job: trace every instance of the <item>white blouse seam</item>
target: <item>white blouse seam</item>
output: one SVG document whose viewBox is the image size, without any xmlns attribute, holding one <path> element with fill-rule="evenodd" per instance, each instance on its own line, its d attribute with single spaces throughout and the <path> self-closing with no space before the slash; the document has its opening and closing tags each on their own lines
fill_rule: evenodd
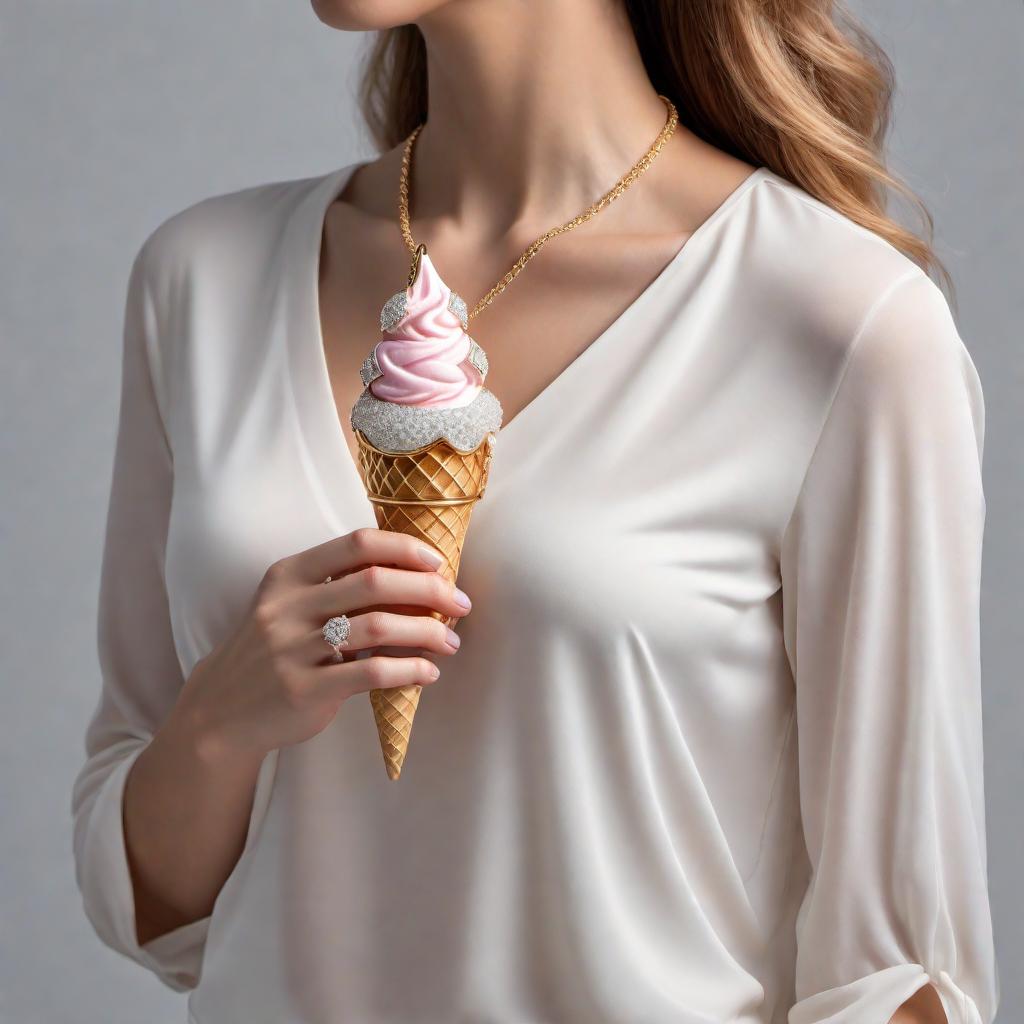
<svg viewBox="0 0 1024 1024">
<path fill-rule="evenodd" d="M 785 541 L 800 505 L 800 501 L 831 416 L 834 406 L 860 342 L 874 318 L 883 306 L 900 287 L 909 280 L 927 277 L 921 269 L 915 265 L 890 283 L 875 299 L 864 314 L 843 356 L 839 371 L 826 403 L 821 423 L 788 517 L 780 535 L 780 550 L 785 547 Z"/>
</svg>

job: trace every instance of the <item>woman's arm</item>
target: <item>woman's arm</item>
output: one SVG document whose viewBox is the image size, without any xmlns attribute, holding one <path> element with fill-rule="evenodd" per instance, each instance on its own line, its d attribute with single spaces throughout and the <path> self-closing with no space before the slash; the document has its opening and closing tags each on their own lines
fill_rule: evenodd
<svg viewBox="0 0 1024 1024">
<path fill-rule="evenodd" d="M 173 457 L 165 426 L 157 305 L 153 283 L 160 265 L 158 230 L 142 247 L 132 267 L 126 304 L 120 412 L 99 594 L 98 647 L 103 684 L 99 703 L 86 733 L 86 761 L 75 781 L 72 796 L 76 874 L 87 914 L 103 942 L 150 968 L 171 987 L 184 990 L 197 984 L 212 906 L 244 847 L 258 770 L 267 752 L 308 738 L 327 726 L 346 697 L 373 687 L 432 683 L 438 670 L 427 657 L 371 657 L 337 663 L 320 632 L 323 623 L 336 613 L 352 615 L 350 649 L 405 647 L 441 654 L 453 654 L 458 640 L 428 609 L 453 617 L 467 613 L 452 585 L 432 569 L 444 562 L 442 556 L 409 537 L 372 529 L 360 530 L 283 559 L 269 568 L 239 629 L 197 664 L 186 682 L 175 650 L 164 579 L 164 561 L 173 482 Z"/>
<path fill-rule="evenodd" d="M 174 712 L 135 761 L 126 781 L 123 810 L 126 851 L 132 878 L 139 945 L 210 915 L 216 898 L 243 850 L 261 757 L 254 752 L 248 756 L 207 743 Z"/>
<path fill-rule="evenodd" d="M 276 562 L 266 573 L 238 630 L 195 666 L 168 716 L 132 766 L 126 785 L 124 810 L 126 843 L 136 899 L 137 931 L 141 942 L 210 915 L 217 896 L 244 848 L 257 773 L 264 756 L 272 750 L 308 740 L 328 726 L 346 699 L 375 687 L 428 685 L 436 679 L 436 666 L 425 657 L 372 655 L 338 664 L 320 631 L 325 620 L 340 613 L 351 614 L 349 652 L 395 647 L 450 656 L 458 647 L 458 637 L 437 619 L 420 613 L 432 609 L 456 618 L 467 613 L 453 585 L 432 569 L 444 558 L 410 536 L 373 529 L 361 529 Z"/>
<path fill-rule="evenodd" d="M 147 966 L 172 988 L 185 989 L 196 983 L 206 930 L 206 919 L 197 920 L 148 946 L 139 942 L 122 816 L 126 776 L 174 705 L 183 684 L 182 672 L 173 641 L 163 575 L 166 534 L 171 503 L 173 472 L 171 450 L 164 427 L 163 362 L 159 351 L 156 272 L 161 262 L 159 229 L 142 246 L 131 268 L 124 315 L 120 408 L 100 580 L 97 640 L 102 686 L 99 701 L 85 735 L 86 760 L 73 785 L 72 804 L 76 873 L 86 913 L 104 943 Z"/>
<path fill-rule="evenodd" d="M 896 1012 L 888 1024 L 947 1024 L 947 1017 L 934 987 L 929 984 L 923 986 L 906 1002 Z"/>
<path fill-rule="evenodd" d="M 985 507 L 981 477 L 983 406 L 980 383 L 940 290 L 916 269 L 894 283 L 865 315 L 820 434 L 781 548 L 786 646 L 795 678 L 802 820 L 813 874 L 798 918 L 797 999 L 788 1024 L 888 1021 L 922 988 L 927 989 L 901 1011 L 904 1017 L 951 1024 L 990 1024 L 998 994 L 987 889 L 982 755 L 979 618 L 980 564 Z M 936 993 L 945 1012 L 936 1018 Z"/>
</svg>

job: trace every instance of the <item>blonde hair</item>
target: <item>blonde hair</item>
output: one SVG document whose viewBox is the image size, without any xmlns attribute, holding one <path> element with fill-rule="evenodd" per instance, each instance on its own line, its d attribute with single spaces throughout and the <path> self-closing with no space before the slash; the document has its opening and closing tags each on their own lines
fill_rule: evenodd
<svg viewBox="0 0 1024 1024">
<path fill-rule="evenodd" d="M 836 0 L 622 0 L 653 86 L 676 103 L 682 123 L 702 139 L 754 165 L 764 165 L 895 246 L 952 292 L 952 280 L 933 250 L 933 219 L 922 201 L 885 166 L 884 144 L 890 121 L 895 78 L 890 60 L 868 33 Z M 379 32 L 364 64 L 360 93 L 362 112 L 372 136 L 382 151 L 401 143 L 427 115 L 427 59 L 423 36 L 414 24 Z M 885 212 L 890 191 L 900 194 L 919 215 L 923 229 L 915 234 Z"/>
</svg>

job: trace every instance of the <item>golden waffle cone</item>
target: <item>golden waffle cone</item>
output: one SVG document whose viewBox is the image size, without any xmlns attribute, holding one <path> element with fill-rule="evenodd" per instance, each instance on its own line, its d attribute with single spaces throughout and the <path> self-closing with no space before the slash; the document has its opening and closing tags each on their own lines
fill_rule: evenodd
<svg viewBox="0 0 1024 1024">
<path fill-rule="evenodd" d="M 480 445 L 471 452 L 461 452 L 442 439 L 410 452 L 388 452 L 377 448 L 357 429 L 360 471 L 379 528 L 420 538 L 443 553 L 446 562 L 437 571 L 452 583 L 456 580 L 462 550 L 474 504 L 484 494 L 493 446 L 493 435 L 488 434 Z M 405 759 L 422 686 L 371 689 L 369 693 L 388 777 L 398 779 Z M 450 625 L 451 618 L 433 611 L 431 615 Z"/>
</svg>

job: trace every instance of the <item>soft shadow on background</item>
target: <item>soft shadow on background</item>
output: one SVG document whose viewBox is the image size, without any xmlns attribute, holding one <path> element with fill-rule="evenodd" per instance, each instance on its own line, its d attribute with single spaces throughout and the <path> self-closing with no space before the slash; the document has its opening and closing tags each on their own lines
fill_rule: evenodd
<svg viewBox="0 0 1024 1024">
<path fill-rule="evenodd" d="M 320 174 L 371 152 L 353 105 L 361 38 L 324 29 L 304 2 L 268 4 L 247 0 L 142 4 L 119 0 L 72 3 L 6 4 L 0 18 L 0 335 L 3 356 L 0 428 L 0 566 L 0 915 L 0 1024 L 183 1024 L 184 1000 L 95 940 L 81 910 L 71 863 L 70 786 L 82 760 L 82 733 L 99 691 L 93 624 L 117 412 L 123 303 L 129 265 L 146 235 L 164 218 L 202 197 L 268 181 Z M 927 201 L 936 218 L 940 254 L 953 272 L 958 292 L 957 323 L 983 380 L 987 410 L 985 477 L 988 506 L 983 603 L 986 775 L 990 878 L 1002 983 L 1001 1023 L 1024 1019 L 1024 901 L 1019 873 L 1022 827 L 1021 571 L 1023 486 L 1020 443 L 1024 366 L 1021 347 L 1024 130 L 1024 6 L 1016 0 L 865 0 L 850 5 L 874 29 L 896 63 L 901 86 L 891 147 L 894 166 Z"/>
</svg>

